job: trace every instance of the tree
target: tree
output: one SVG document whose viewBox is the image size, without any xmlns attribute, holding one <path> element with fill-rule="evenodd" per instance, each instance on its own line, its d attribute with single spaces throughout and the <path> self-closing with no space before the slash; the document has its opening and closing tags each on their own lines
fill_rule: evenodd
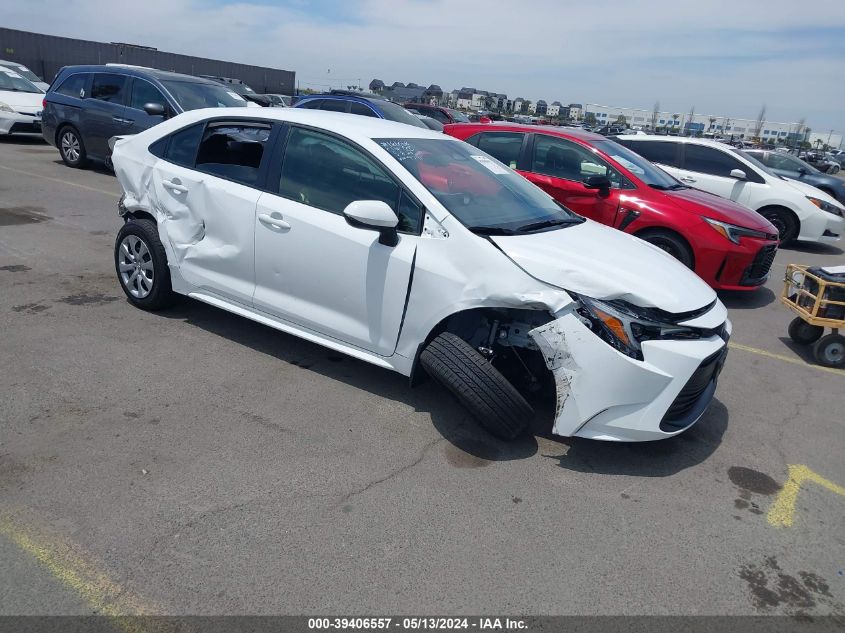
<svg viewBox="0 0 845 633">
<path fill-rule="evenodd" d="M 590 112 L 585 115 L 584 120 L 587 125 L 591 126 L 595 126 L 596 124 L 596 118 L 594 114 Z"/>
<path fill-rule="evenodd" d="M 759 140 L 761 136 L 762 129 L 765 121 L 766 110 L 766 106 L 767 105 L 763 104 L 757 118 L 755 125 L 753 137 Z"/>
<path fill-rule="evenodd" d="M 680 114 L 676 114 L 678 113 L 672 115 L 673 122 L 672 127 L 675 130 L 678 124 L 678 119 L 680 118 Z"/>
<path fill-rule="evenodd" d="M 615 122 L 623 125 L 627 125 L 627 120 L 625 116 L 621 114 L 620 113 L 617 117 Z"/>
<path fill-rule="evenodd" d="M 660 102 L 656 101 L 654 105 L 651 120 L 651 129 L 656 131 L 657 127 L 657 122 L 659 114 L 660 106 Z"/>
<path fill-rule="evenodd" d="M 685 127 L 685 131 L 687 135 L 692 135 L 692 127 L 694 120 L 695 110 L 695 106 L 693 105 L 690 110 Z"/>
<path fill-rule="evenodd" d="M 709 131 L 712 132 L 714 128 L 717 118 L 713 116 L 709 116 Z"/>
</svg>

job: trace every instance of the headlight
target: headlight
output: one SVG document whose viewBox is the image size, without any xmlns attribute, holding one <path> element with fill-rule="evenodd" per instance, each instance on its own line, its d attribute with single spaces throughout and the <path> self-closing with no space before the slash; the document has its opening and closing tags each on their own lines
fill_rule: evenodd
<svg viewBox="0 0 845 633">
<path fill-rule="evenodd" d="M 707 329 L 684 326 L 671 322 L 671 316 L 656 309 L 642 308 L 621 300 L 603 301 L 570 293 L 578 305 L 576 312 L 582 323 L 611 346 L 632 358 L 642 360 L 641 342 L 652 340 L 695 340 L 718 335 L 727 340 L 727 332 L 725 324 L 713 329 Z"/>
<path fill-rule="evenodd" d="M 767 233 L 738 226 L 704 217 L 702 218 L 714 229 L 735 244 L 740 244 L 740 237 L 749 237 L 766 238 L 769 236 Z"/>
<path fill-rule="evenodd" d="M 3 102 L 0 102 L 0 111 L 12 113 L 16 113 L 14 112 L 16 111 L 7 104 Z"/>
<path fill-rule="evenodd" d="M 843 209 L 835 205 L 814 197 L 808 196 L 807 195 L 807 199 L 816 206 L 822 210 L 841 217 L 845 217 L 845 213 L 843 213 Z"/>
</svg>

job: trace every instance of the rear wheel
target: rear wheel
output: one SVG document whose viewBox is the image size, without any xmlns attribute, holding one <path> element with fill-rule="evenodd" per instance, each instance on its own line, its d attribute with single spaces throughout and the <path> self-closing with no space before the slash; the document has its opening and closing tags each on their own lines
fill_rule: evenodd
<svg viewBox="0 0 845 633">
<path fill-rule="evenodd" d="M 813 343 L 820 339 L 824 331 L 823 327 L 810 324 L 799 317 L 795 317 L 791 322 L 788 329 L 788 333 L 791 339 L 796 343 L 800 345 L 808 345 Z"/>
<path fill-rule="evenodd" d="M 815 357 L 818 363 L 824 366 L 838 368 L 845 367 L 845 336 L 837 334 L 829 334 L 819 339 L 816 346 L 815 353 Z"/>
<path fill-rule="evenodd" d="M 790 210 L 784 208 L 774 207 L 761 209 L 759 213 L 773 224 L 777 229 L 781 245 L 791 243 L 798 235 L 800 226 L 798 220 Z"/>
<path fill-rule="evenodd" d="M 692 251 L 684 239 L 671 231 L 656 229 L 640 232 L 637 236 L 665 251 L 690 269 L 694 269 L 694 259 Z"/>
<path fill-rule="evenodd" d="M 512 384 L 469 344 L 454 334 L 445 331 L 433 339 L 421 354 L 420 363 L 427 372 L 456 396 L 459 400 L 489 432 L 504 439 L 514 439 L 525 429 L 533 415 L 533 409 Z"/>
<path fill-rule="evenodd" d="M 117 235 L 114 252 L 116 272 L 122 288 L 132 304 L 142 309 L 154 311 L 171 305 L 175 298 L 172 288 L 165 250 L 159 238 L 157 226 L 153 221 L 144 219 L 138 220 L 133 219 L 123 225 Z"/>
<path fill-rule="evenodd" d="M 74 168 L 81 168 L 86 166 L 88 162 L 87 153 L 81 136 L 77 130 L 71 126 L 66 126 L 59 132 L 59 149 L 63 162 L 68 166 Z"/>
</svg>

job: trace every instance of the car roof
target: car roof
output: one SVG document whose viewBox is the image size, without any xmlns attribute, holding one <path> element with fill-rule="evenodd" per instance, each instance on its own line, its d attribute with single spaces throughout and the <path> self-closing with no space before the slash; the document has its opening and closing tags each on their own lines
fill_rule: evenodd
<svg viewBox="0 0 845 633">
<path fill-rule="evenodd" d="M 318 94 L 300 95 L 297 102 L 309 100 L 316 98 L 328 99 L 327 98 L 343 100 L 353 100 L 369 102 L 382 102 L 387 100 L 377 95 L 364 95 L 340 93 L 322 93 Z"/>
<path fill-rule="evenodd" d="M 587 132 L 579 128 L 564 127 L 560 126 L 532 125 L 504 122 L 494 122 L 488 123 L 459 123 L 451 124 L 450 129 L 461 129 L 474 132 L 493 131 L 515 131 L 529 133 L 535 133 L 539 132 L 551 135 L 579 140 L 586 142 L 593 142 L 601 140 L 607 140 L 607 137 L 591 132 Z"/>
<path fill-rule="evenodd" d="M 458 141 L 456 139 L 426 128 L 374 117 L 363 117 L 359 115 L 298 108 L 239 108 L 208 108 L 188 111 L 170 120 L 190 123 L 212 118 L 243 119 L 297 123 L 304 125 L 311 125 L 337 133 L 352 140 L 359 141 L 386 138 L 413 138 Z"/>
<path fill-rule="evenodd" d="M 64 73 L 79 72 L 109 72 L 128 75 L 154 78 L 158 80 L 167 80 L 197 83 L 215 85 L 220 85 L 218 82 L 200 77 L 179 73 L 152 68 L 143 67 L 118 64 L 105 64 L 101 65 L 73 65 L 63 67 L 60 72 Z"/>
<path fill-rule="evenodd" d="M 711 139 L 692 137 L 687 137 L 647 134 L 624 134 L 617 137 L 624 140 L 651 141 L 658 141 L 678 143 L 685 143 L 694 144 L 712 147 L 723 150 L 730 150 L 734 149 L 729 144 Z"/>
</svg>

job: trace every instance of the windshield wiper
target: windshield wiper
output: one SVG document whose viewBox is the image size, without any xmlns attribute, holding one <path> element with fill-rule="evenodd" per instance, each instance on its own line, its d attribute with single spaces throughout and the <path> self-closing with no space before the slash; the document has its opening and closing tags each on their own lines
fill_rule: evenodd
<svg viewBox="0 0 845 633">
<path fill-rule="evenodd" d="M 690 188 L 689 186 L 679 183 L 677 183 L 667 187 L 667 189 L 672 190 L 678 190 Z"/>
<path fill-rule="evenodd" d="M 550 219 L 528 224 L 520 227 L 516 230 L 520 233 L 530 232 L 531 231 L 554 226 L 579 224 L 586 220 L 580 217 L 574 218 L 558 219 Z"/>
<path fill-rule="evenodd" d="M 502 236 L 519 234 L 515 231 L 504 227 L 490 226 L 468 226 L 467 228 L 472 232 L 479 235 L 498 235 Z"/>
</svg>

